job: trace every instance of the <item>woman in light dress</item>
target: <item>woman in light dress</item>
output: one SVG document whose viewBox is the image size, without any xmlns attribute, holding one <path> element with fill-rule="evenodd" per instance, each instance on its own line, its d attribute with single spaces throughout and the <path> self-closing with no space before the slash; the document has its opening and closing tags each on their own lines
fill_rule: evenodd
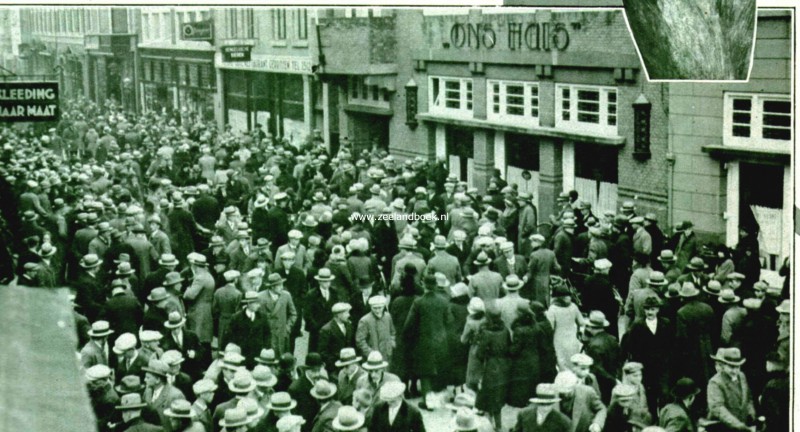
<svg viewBox="0 0 800 432">
<path fill-rule="evenodd" d="M 568 288 L 562 283 L 554 287 L 552 293 L 552 303 L 546 312 L 546 316 L 553 328 L 554 332 L 554 346 L 557 360 L 557 364 L 559 371 L 569 370 L 570 362 L 570 358 L 581 351 L 582 344 L 577 336 L 584 322 L 584 318 L 577 306 L 573 302 Z"/>
</svg>

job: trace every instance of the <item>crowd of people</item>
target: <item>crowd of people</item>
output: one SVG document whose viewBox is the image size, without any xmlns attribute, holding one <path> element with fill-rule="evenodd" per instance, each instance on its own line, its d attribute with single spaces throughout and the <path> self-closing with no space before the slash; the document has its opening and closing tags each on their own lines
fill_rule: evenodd
<svg viewBox="0 0 800 432">
<path fill-rule="evenodd" d="M 450 410 L 452 431 L 571 431 L 789 431 L 789 337 L 790 315 L 788 261 L 784 265 L 785 285 L 776 288 L 761 280 L 757 228 L 744 226 L 735 249 L 700 238 L 689 220 L 663 232 L 654 214 L 637 214 L 635 203 L 626 201 L 617 212 L 598 214 L 573 191 L 559 195 L 555 214 L 545 215 L 533 205 L 532 197 L 494 172 L 483 193 L 449 174 L 443 160 L 398 159 L 379 149 L 353 149 L 345 143 L 332 155 L 317 132 L 294 144 L 274 137 L 260 127 L 243 134 L 184 117 L 151 112 L 136 116 L 108 103 L 98 105 L 83 99 L 65 103 L 57 126 L 1 127 L 0 199 L 3 242 L 0 279 L 39 289 L 68 287 L 73 297 L 78 356 L 100 431 L 276 431 L 287 432 L 360 431 L 423 432 L 425 411 Z M 515 425 L 503 424 L 502 409 L 515 408 Z"/>
</svg>

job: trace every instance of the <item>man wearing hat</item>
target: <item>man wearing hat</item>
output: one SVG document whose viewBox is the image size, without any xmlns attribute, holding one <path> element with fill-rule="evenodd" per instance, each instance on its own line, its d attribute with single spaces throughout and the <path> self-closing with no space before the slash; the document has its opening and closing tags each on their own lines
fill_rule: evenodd
<svg viewBox="0 0 800 432">
<path fill-rule="evenodd" d="M 730 288 L 725 288 L 720 291 L 718 302 L 726 308 L 722 316 L 720 339 L 720 343 L 724 346 L 740 346 L 740 342 L 738 339 L 739 329 L 748 312 L 740 303 L 741 298 Z"/>
<path fill-rule="evenodd" d="M 111 234 L 113 229 L 108 222 L 101 222 L 97 225 L 98 235 L 89 242 L 88 249 L 89 253 L 95 254 L 103 260 L 106 256 L 106 252 L 111 245 Z"/>
<path fill-rule="evenodd" d="M 633 252 L 635 253 L 641 254 L 649 258 L 653 249 L 653 244 L 652 239 L 649 233 L 645 228 L 645 219 L 641 216 L 635 216 L 630 219 L 631 227 L 633 231 L 633 235 L 632 239 L 633 243 Z"/>
<path fill-rule="evenodd" d="M 154 330 L 164 334 L 165 332 L 164 324 L 168 319 L 169 313 L 174 312 L 181 312 L 181 308 L 178 299 L 167 292 L 166 288 L 162 287 L 155 287 L 147 297 L 148 305 L 144 315 L 142 327 L 147 330 Z"/>
<path fill-rule="evenodd" d="M 168 378 L 170 371 L 169 365 L 165 362 L 159 359 L 151 358 L 147 366 L 142 369 L 145 373 L 144 381 L 146 386 L 142 396 L 144 401 L 148 404 L 149 408 L 156 412 L 160 418 L 162 424 L 168 424 L 168 420 L 165 415 L 165 411 L 175 400 L 185 400 L 183 393 L 171 384 L 169 383 Z"/>
<path fill-rule="evenodd" d="M 440 272 L 444 274 L 453 283 L 463 281 L 461 265 L 457 258 L 446 251 L 448 246 L 446 238 L 440 235 L 434 236 L 433 245 L 435 251 L 433 256 L 428 261 L 427 266 L 425 271 L 433 273 Z"/>
<path fill-rule="evenodd" d="M 514 431 L 521 432 L 571 432 L 573 429 L 569 418 L 558 410 L 558 405 L 560 401 L 558 389 L 552 384 L 542 383 L 537 385 L 536 390 L 536 396 L 530 400 L 531 406 L 520 411 L 517 416 L 517 425 Z M 500 425 L 495 425 L 495 428 L 499 429 Z"/>
<path fill-rule="evenodd" d="M 400 280 L 406 266 L 410 264 L 417 268 L 417 274 L 420 278 L 427 264 L 420 253 L 416 250 L 417 242 L 410 234 L 405 234 L 400 239 L 398 245 L 400 250 L 396 256 L 392 258 L 392 272 L 391 285 L 392 289 L 399 289 L 400 285 Z"/>
<path fill-rule="evenodd" d="M 336 370 L 335 363 L 342 349 L 355 346 L 355 336 L 353 327 L 350 321 L 350 313 L 352 306 L 348 303 L 340 302 L 334 304 L 331 308 L 331 312 L 332 318 L 319 330 L 319 337 L 318 350 L 328 370 L 332 371 Z"/>
<path fill-rule="evenodd" d="M 187 318 L 176 311 L 172 311 L 168 316 L 168 320 L 164 322 L 165 338 L 162 344 L 163 350 L 175 350 L 181 353 L 184 357 L 188 359 L 186 371 L 190 376 L 195 377 L 199 375 L 206 358 L 206 348 L 201 343 L 197 334 L 191 330 L 186 328 Z"/>
<path fill-rule="evenodd" d="M 677 364 L 678 368 L 674 372 L 691 378 L 697 382 L 703 383 L 708 381 L 712 374 L 712 365 L 710 359 L 712 352 L 713 329 L 719 327 L 715 322 L 714 309 L 700 299 L 700 291 L 690 282 L 684 282 L 679 291 L 679 296 L 683 299 L 684 305 L 677 311 L 676 324 L 675 358 L 680 358 L 684 360 Z"/>
<path fill-rule="evenodd" d="M 609 405 L 606 419 L 605 430 L 612 431 L 627 431 L 638 430 L 632 428 L 632 425 L 639 424 L 649 425 L 650 414 L 635 406 L 637 395 L 637 387 L 627 384 L 622 383 L 615 386 L 612 392 L 612 401 Z"/>
<path fill-rule="evenodd" d="M 370 352 L 377 350 L 382 354 L 384 358 L 391 363 L 392 356 L 395 345 L 395 330 L 392 318 L 387 309 L 388 303 L 386 297 L 379 295 L 369 297 L 368 303 L 370 308 L 370 312 L 363 316 L 358 322 L 355 336 L 355 342 L 359 352 L 363 356 L 368 356 Z"/>
<path fill-rule="evenodd" d="M 644 230 L 650 235 L 651 241 L 651 263 L 654 263 L 665 246 L 665 236 L 661 229 L 658 226 L 658 219 L 655 213 L 647 213 L 644 217 Z"/>
<path fill-rule="evenodd" d="M 304 418 L 313 420 L 319 409 L 319 405 L 316 399 L 311 395 L 311 391 L 319 380 L 327 380 L 325 372 L 325 365 L 320 355 L 312 352 L 307 355 L 305 365 L 298 368 L 298 375 L 288 388 L 288 392 L 297 404 L 296 413 Z M 313 425 L 309 421 L 303 429 L 306 432 L 310 432 Z"/>
<path fill-rule="evenodd" d="M 692 258 L 686 266 L 685 269 L 685 273 L 678 278 L 678 282 L 681 283 L 688 281 L 692 282 L 696 287 L 704 287 L 709 283 L 709 278 L 706 272 L 707 266 L 701 257 L 697 256 Z"/>
<path fill-rule="evenodd" d="M 131 393 L 121 396 L 120 404 L 115 407 L 121 413 L 122 422 L 118 430 L 126 432 L 161 432 L 162 428 L 153 424 L 147 423 L 142 417 L 142 410 L 147 408 L 147 404 L 142 401 L 142 396 L 138 393 Z"/>
<path fill-rule="evenodd" d="M 279 273 L 271 273 L 264 284 L 267 289 L 258 293 L 258 300 L 262 307 L 263 311 L 267 313 L 271 337 L 271 346 L 279 357 L 285 352 L 292 352 L 290 349 L 291 344 L 289 338 L 299 315 L 295 307 L 293 294 L 284 289 L 284 280 Z"/>
<path fill-rule="evenodd" d="M 249 270 L 256 258 L 256 252 L 252 245 L 252 240 L 248 229 L 242 226 L 237 232 L 233 241 L 225 249 L 226 253 L 229 258 L 229 268 L 238 270 L 243 273 Z"/>
<path fill-rule="evenodd" d="M 147 366 L 149 359 L 145 358 L 136 347 L 137 343 L 137 339 L 135 335 L 131 333 L 123 333 L 116 339 L 112 350 L 117 356 L 115 371 L 116 380 L 120 380 L 125 377 L 133 375 L 142 378 L 144 375 L 143 368 Z"/>
<path fill-rule="evenodd" d="M 228 391 L 233 395 L 232 399 L 223 402 L 216 406 L 212 419 L 213 424 L 220 424 L 221 420 L 226 417 L 227 411 L 237 407 L 238 403 L 243 399 L 251 396 L 257 387 L 250 371 L 243 369 L 239 369 L 234 374 L 232 379 L 227 382 Z"/>
<path fill-rule="evenodd" d="M 382 385 L 379 392 L 379 397 L 380 401 L 373 410 L 367 426 L 368 430 L 392 432 L 423 432 L 426 430 L 424 425 L 422 416 L 419 410 L 404 400 L 403 396 L 405 392 L 406 386 L 400 382 L 389 382 Z"/>
<path fill-rule="evenodd" d="M 195 398 L 191 408 L 197 421 L 203 424 L 207 432 L 213 430 L 212 425 L 212 413 L 209 405 L 213 402 L 215 393 L 218 387 L 214 381 L 205 378 L 197 381 L 193 384 L 192 388 Z"/>
<path fill-rule="evenodd" d="M 146 276 L 144 282 L 144 287 L 143 294 L 148 295 L 155 288 L 163 285 L 167 274 L 175 271 L 179 263 L 178 259 L 172 253 L 167 253 L 154 258 L 158 260 L 159 268 Z"/>
<path fill-rule="evenodd" d="M 621 358 L 620 346 L 616 337 L 608 333 L 607 329 L 610 324 L 603 312 L 595 310 L 590 312 L 586 325 L 586 335 L 584 339 L 584 352 L 593 359 L 592 371 L 597 379 L 603 400 L 609 400 L 611 391 L 616 382 L 616 378 L 619 370 Z"/>
<path fill-rule="evenodd" d="M 554 385 L 560 394 L 560 411 L 571 419 L 572 431 L 579 432 L 598 432 L 603 430 L 606 417 L 606 408 L 599 396 L 594 389 L 579 382 L 578 378 L 572 371 L 566 370 L 558 373 L 555 378 Z"/>
<path fill-rule="evenodd" d="M 162 230 L 162 222 L 161 217 L 157 215 L 153 215 L 147 219 L 149 230 L 148 237 L 153 247 L 151 251 L 152 259 L 157 260 L 164 255 L 172 255 L 172 249 L 169 236 Z"/>
<path fill-rule="evenodd" d="M 287 243 L 288 239 L 288 233 L 291 228 L 291 222 L 287 210 L 289 196 L 284 192 L 278 192 L 273 197 L 275 204 L 269 210 L 267 214 L 267 221 L 266 226 L 269 227 L 266 238 L 270 241 L 274 248 Z"/>
<path fill-rule="evenodd" d="M 507 328 L 511 329 L 512 325 L 519 315 L 518 308 L 524 308 L 528 306 L 529 301 L 521 297 L 519 293 L 523 286 L 523 282 L 516 274 L 509 274 L 503 283 L 504 296 L 494 301 L 500 311 L 501 317 Z"/>
<path fill-rule="evenodd" d="M 91 254 L 87 254 L 80 260 L 79 265 L 82 269 L 79 275 L 72 285 L 76 294 L 76 303 L 82 307 L 84 312 L 90 320 L 96 319 L 100 316 L 105 298 L 105 292 L 100 281 L 99 270 L 102 262 L 97 255 Z"/>
<path fill-rule="evenodd" d="M 646 297 L 643 303 L 644 317 L 633 322 L 626 336 L 627 355 L 633 361 L 641 363 L 644 369 L 643 376 L 643 384 L 647 390 L 649 406 L 653 408 L 663 405 L 668 394 L 669 379 L 674 352 L 674 323 L 660 315 L 661 301 L 655 296 Z"/>
<path fill-rule="evenodd" d="M 215 281 L 208 268 L 207 258 L 201 254 L 189 254 L 188 259 L 192 275 L 192 283 L 182 295 L 187 307 L 187 327 L 198 336 L 200 342 L 204 347 L 204 352 L 208 352 L 213 338 L 213 327 L 212 306 L 216 285 Z"/>
<path fill-rule="evenodd" d="M 381 387 L 388 382 L 400 382 L 400 378 L 396 375 L 387 371 L 389 363 L 384 360 L 379 351 L 372 351 L 369 355 L 364 363 L 362 363 L 362 368 L 366 373 L 357 380 L 356 389 L 366 389 L 372 397 L 371 405 L 374 406 L 379 400 L 379 392 Z"/>
<path fill-rule="evenodd" d="M 693 223 L 690 221 L 683 221 L 676 229 L 676 233 L 669 244 L 674 245 L 674 250 L 677 261 L 678 268 L 685 268 L 689 262 L 691 258 L 698 256 L 700 251 L 699 244 L 693 229 Z"/>
<path fill-rule="evenodd" d="M 665 249 L 660 251 L 653 267 L 655 269 L 663 272 L 669 283 L 675 283 L 680 276 L 682 269 L 677 267 L 677 259 L 672 250 Z"/>
<path fill-rule="evenodd" d="M 97 364 L 108 366 L 110 358 L 109 353 L 110 349 L 107 342 L 108 336 L 114 333 L 107 321 L 100 320 L 92 323 L 91 328 L 88 333 L 90 340 L 80 351 L 81 362 L 83 367 L 87 369 Z"/>
<path fill-rule="evenodd" d="M 265 408 L 267 413 L 258 424 L 255 430 L 269 430 L 273 426 L 277 427 L 278 432 L 300 432 L 303 425 L 307 423 L 305 419 L 301 416 L 292 414 L 291 411 L 297 406 L 297 402 L 293 400 L 289 394 L 285 392 L 278 392 L 271 395 L 269 402 Z"/>
<path fill-rule="evenodd" d="M 572 264 L 573 246 L 575 230 L 577 226 L 575 222 L 574 218 L 566 218 L 562 220 L 561 226 L 553 237 L 553 250 L 561 270 L 561 275 L 569 275 Z"/>
<path fill-rule="evenodd" d="M 336 385 L 324 379 L 320 379 L 314 385 L 310 392 L 311 396 L 315 399 L 319 405 L 319 409 L 312 422 L 312 432 L 324 432 L 330 430 L 331 426 L 337 415 L 338 410 L 343 404 L 336 399 L 337 388 Z"/>
<path fill-rule="evenodd" d="M 240 310 L 240 304 L 243 297 L 242 291 L 238 287 L 238 283 L 241 273 L 237 270 L 226 270 L 223 275 L 226 283 L 220 288 L 214 291 L 212 300 L 211 311 L 214 327 L 214 334 L 217 339 L 218 344 L 226 338 L 226 333 L 231 319 L 234 314 Z"/>
<path fill-rule="evenodd" d="M 137 333 L 139 328 L 142 324 L 143 318 L 142 306 L 136 298 L 127 288 L 127 286 L 123 280 L 115 279 L 111 285 L 111 295 L 105 303 L 104 314 L 105 318 L 109 321 L 111 327 L 121 333 Z"/>
<path fill-rule="evenodd" d="M 540 234 L 534 234 L 529 237 L 532 251 L 529 257 L 527 275 L 529 284 L 533 287 L 533 292 L 529 299 L 537 301 L 546 306 L 550 305 L 550 274 L 560 274 L 561 269 L 553 251 L 545 247 L 545 238 Z"/>
<path fill-rule="evenodd" d="M 97 421 L 98 429 L 101 432 L 108 432 L 113 430 L 112 423 L 117 423 L 119 418 L 119 413 L 114 409 L 119 402 L 119 398 L 111 383 L 111 370 L 105 365 L 101 364 L 97 364 L 86 368 L 85 377 L 92 407 Z"/>
<path fill-rule="evenodd" d="M 309 334 L 309 343 L 308 347 L 309 351 L 316 351 L 318 345 L 319 333 L 322 327 L 330 321 L 333 317 L 331 310 L 332 306 L 345 298 L 337 286 L 333 286 L 332 284 L 336 277 L 327 266 L 319 269 L 314 277 L 318 284 L 318 288 L 309 290 L 305 297 L 304 317 L 306 330 Z"/>
<path fill-rule="evenodd" d="M 685 377 L 677 380 L 671 391 L 673 402 L 666 405 L 659 411 L 659 425 L 669 431 L 680 432 L 693 432 L 697 430 L 696 427 L 697 422 L 692 412 L 691 408 L 694 403 L 696 397 L 700 392 L 700 390 L 692 379 Z"/>
<path fill-rule="evenodd" d="M 527 242 L 530 236 L 535 233 L 537 229 L 538 219 L 537 209 L 533 206 L 531 193 L 524 192 L 519 194 L 517 199 L 518 207 L 518 226 L 517 228 L 518 238 L 511 240 L 516 240 L 519 247 L 520 253 L 525 255 L 530 252 L 527 246 Z"/>
<path fill-rule="evenodd" d="M 504 278 L 511 274 L 517 275 L 518 277 L 523 278 L 526 274 L 528 270 L 528 265 L 524 256 L 519 254 L 514 254 L 514 244 L 510 241 L 504 241 L 499 246 L 500 252 L 493 263 L 494 267 Z"/>
<path fill-rule="evenodd" d="M 233 315 L 225 335 L 225 339 L 220 340 L 222 347 L 230 341 L 241 347 L 242 354 L 246 359 L 247 368 L 252 368 L 255 364 L 255 360 L 263 348 L 270 348 L 272 340 L 271 333 L 280 329 L 273 329 L 270 325 L 269 310 L 264 310 L 256 292 L 248 290 L 241 301 L 242 309 Z"/>
<path fill-rule="evenodd" d="M 645 286 L 637 289 L 632 289 L 628 292 L 628 296 L 625 305 L 625 315 L 631 324 L 637 320 L 644 319 L 644 309 L 643 304 L 645 300 L 650 297 L 655 297 L 660 300 L 664 293 L 668 284 L 667 280 L 663 273 L 658 271 L 652 271 L 648 278 Z"/>
<path fill-rule="evenodd" d="M 715 355 L 709 356 L 715 361 L 717 373 L 708 381 L 707 392 L 709 419 L 720 421 L 730 431 L 755 430 L 755 411 L 752 394 L 746 377 L 740 370 L 745 361 L 739 348 L 719 348 Z"/>
<path fill-rule="evenodd" d="M 497 272 L 490 270 L 491 259 L 485 252 L 481 251 L 476 257 L 473 263 L 478 269 L 476 273 L 469 279 L 470 296 L 476 296 L 481 298 L 484 302 L 496 299 L 500 297 L 501 291 L 503 284 L 503 277 Z"/>
<path fill-rule="evenodd" d="M 343 403 L 351 403 L 353 394 L 357 386 L 358 381 L 361 377 L 366 375 L 366 372 L 361 368 L 359 363 L 362 361 L 362 356 L 357 356 L 355 348 L 346 347 L 340 351 L 339 359 L 336 361 L 335 365 L 339 370 L 337 383 L 338 389 L 337 398 Z"/>
</svg>

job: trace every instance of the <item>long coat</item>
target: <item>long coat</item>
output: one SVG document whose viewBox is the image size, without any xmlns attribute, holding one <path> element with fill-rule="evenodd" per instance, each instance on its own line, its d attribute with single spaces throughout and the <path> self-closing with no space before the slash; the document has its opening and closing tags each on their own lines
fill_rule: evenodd
<svg viewBox="0 0 800 432">
<path fill-rule="evenodd" d="M 405 323 L 403 332 L 405 340 L 412 349 L 412 367 L 415 374 L 420 377 L 435 377 L 444 372 L 448 362 L 449 350 L 447 344 L 447 325 L 452 321 L 452 317 L 447 300 L 435 292 L 427 291 L 424 295 L 416 299 L 412 305 Z"/>
<path fill-rule="evenodd" d="M 571 261 L 573 254 L 573 235 L 563 230 L 559 230 L 554 237 L 553 250 L 558 263 L 561 268 L 562 274 L 568 275 L 570 271 L 572 262 Z"/>
<path fill-rule="evenodd" d="M 674 345 L 674 326 L 668 319 L 659 317 L 656 328 L 656 334 L 652 333 L 643 320 L 635 321 L 623 340 L 623 350 L 630 360 L 642 363 L 643 367 L 643 383 L 648 391 L 648 395 L 652 395 L 648 402 L 651 407 L 657 406 L 654 398 L 667 395 L 668 387 L 675 379 L 671 378 L 669 374 L 671 361 L 676 345 Z"/>
<path fill-rule="evenodd" d="M 143 317 L 142 307 L 138 300 L 133 296 L 128 294 L 119 294 L 107 300 L 103 315 L 117 335 L 124 333 L 138 334 L 138 330 L 142 323 Z"/>
<path fill-rule="evenodd" d="M 483 363 L 477 356 L 478 352 L 482 326 L 484 322 L 483 318 L 477 319 L 473 317 L 468 317 L 465 323 L 460 339 L 461 344 L 468 347 L 468 356 L 466 374 L 466 384 L 472 388 L 477 389 L 483 374 Z"/>
<path fill-rule="evenodd" d="M 240 309 L 240 303 L 243 295 L 233 284 L 227 284 L 213 293 L 212 302 L 212 318 L 215 325 L 215 335 L 220 342 L 224 339 L 232 316 Z"/>
<path fill-rule="evenodd" d="M 425 427 L 422 416 L 419 410 L 405 401 L 403 401 L 392 424 L 389 423 L 389 408 L 387 403 L 381 402 L 376 406 L 368 423 L 368 430 L 372 431 L 391 432 L 425 432 Z"/>
<path fill-rule="evenodd" d="M 618 373 L 620 366 L 620 348 L 617 338 L 604 331 L 590 337 L 586 342 L 584 348 L 584 352 L 594 360 L 592 367 L 592 371 L 597 378 L 603 400 L 610 400 L 611 395 L 611 391 L 616 384 Z"/>
<path fill-rule="evenodd" d="M 389 306 L 389 312 L 392 317 L 395 328 L 401 330 L 396 332 L 396 338 L 395 353 L 390 363 L 390 371 L 406 379 L 411 371 L 410 365 L 412 356 L 410 350 L 406 349 L 407 343 L 404 338 L 404 326 L 412 305 L 416 298 L 412 296 L 398 296 L 393 298 Z"/>
<path fill-rule="evenodd" d="M 711 419 L 718 420 L 729 428 L 737 430 L 753 421 L 755 416 L 755 412 L 752 395 L 744 373 L 738 372 L 738 378 L 736 383 L 723 373 L 717 373 L 708 381 L 707 392 L 708 408 Z"/>
<path fill-rule="evenodd" d="M 669 432 L 695 432 L 696 428 L 687 408 L 681 402 L 677 402 L 666 405 L 659 411 L 659 426 L 665 429 Z"/>
<path fill-rule="evenodd" d="M 712 333 L 711 329 L 715 327 L 714 322 L 715 315 L 712 307 L 698 300 L 691 300 L 678 310 L 676 326 L 676 353 L 683 361 L 679 363 L 684 366 L 675 371 L 677 375 L 690 377 L 699 383 L 707 382 L 712 374 L 713 366 L 710 357 L 713 353 L 712 348 Z"/>
<path fill-rule="evenodd" d="M 333 400 L 324 405 L 313 419 L 312 424 L 312 432 L 326 432 L 333 431 L 332 422 L 337 416 L 338 410 L 342 405 L 339 401 Z"/>
<path fill-rule="evenodd" d="M 272 340 L 272 347 L 275 351 L 278 357 L 289 350 L 289 337 L 290 329 L 294 324 L 298 316 L 292 297 L 287 291 L 281 291 L 278 296 L 277 300 L 273 300 L 271 294 L 267 291 L 263 291 L 259 293 L 259 300 L 262 305 L 262 309 L 268 317 Z"/>
<path fill-rule="evenodd" d="M 325 300 L 320 289 L 315 288 L 307 293 L 304 300 L 303 311 L 305 326 L 306 331 L 309 333 L 309 351 L 314 353 L 317 349 L 319 337 L 319 333 L 322 327 L 333 318 L 332 309 L 334 304 L 345 299 L 338 288 L 330 286 L 328 300 Z"/>
<path fill-rule="evenodd" d="M 510 349 L 511 366 L 510 370 L 507 403 L 512 406 L 522 408 L 528 406 L 530 398 L 534 396 L 536 386 L 539 382 L 539 354 L 536 349 L 537 345 L 536 334 L 533 323 L 529 324 L 513 325 L 512 329 L 514 336 Z"/>
<path fill-rule="evenodd" d="M 434 273 L 439 272 L 445 275 L 452 284 L 462 281 L 462 272 L 461 265 L 457 258 L 443 250 L 437 250 L 433 257 L 429 260 L 426 268 L 426 272 Z"/>
<path fill-rule="evenodd" d="M 496 299 L 500 297 L 503 280 L 502 276 L 498 273 L 490 270 L 482 270 L 472 275 L 469 284 L 470 295 L 480 297 L 484 302 Z"/>
<path fill-rule="evenodd" d="M 571 432 L 587 432 L 591 424 L 596 424 L 603 428 L 606 418 L 606 408 L 599 396 L 592 387 L 581 384 L 575 385 L 572 408 L 572 411 L 564 414 L 571 418 L 572 426 Z"/>
<path fill-rule="evenodd" d="M 319 410 L 319 403 L 311 396 L 310 392 L 314 385 L 309 380 L 305 375 L 304 370 L 300 368 L 298 377 L 289 387 L 288 392 L 297 403 L 297 407 L 293 410 L 293 414 L 298 415 L 306 419 L 306 423 L 302 427 L 302 432 L 311 432 L 313 425 L 312 421 L 315 417 Z"/>
<path fill-rule="evenodd" d="M 509 382 L 511 366 L 510 352 L 511 348 L 511 339 L 509 330 L 501 323 L 496 323 L 492 325 L 486 322 L 481 330 L 478 348 L 476 355 L 483 365 L 483 371 L 482 384 L 476 399 L 476 408 L 483 411 L 492 412 L 499 412 L 505 403 Z"/>
<path fill-rule="evenodd" d="M 197 334 L 201 342 L 206 343 L 210 343 L 213 337 L 212 303 L 214 298 L 215 282 L 210 273 L 204 271 L 195 275 L 191 285 L 186 290 L 182 296 L 187 303 L 187 327 Z"/>
<path fill-rule="evenodd" d="M 252 322 L 248 317 L 243 309 L 232 316 L 229 328 L 226 334 L 226 338 L 220 341 L 220 346 L 224 347 L 228 342 L 232 342 L 241 347 L 242 354 L 246 359 L 251 368 L 255 358 L 259 355 L 261 350 L 271 347 L 271 340 L 270 335 L 275 330 L 271 328 L 268 314 L 260 308 L 255 314 L 255 318 Z"/>
<path fill-rule="evenodd" d="M 448 326 L 447 331 L 448 335 L 449 361 L 448 371 L 445 378 L 447 384 L 457 386 L 465 383 L 467 372 L 467 367 L 469 355 L 469 345 L 461 343 L 461 338 L 468 316 L 467 306 L 470 298 L 466 295 L 461 296 L 450 298 L 450 311 L 453 319 Z"/>
<path fill-rule="evenodd" d="M 396 344 L 396 336 L 391 314 L 385 311 L 383 315 L 379 320 L 373 313 L 367 313 L 358 321 L 355 338 L 356 346 L 360 354 L 366 359 L 372 350 L 380 351 L 385 361 L 391 361 L 394 348 Z"/>
<path fill-rule="evenodd" d="M 336 370 L 335 362 L 339 359 L 341 349 L 354 346 L 354 332 L 351 323 L 345 324 L 345 332 L 344 334 L 334 320 L 331 320 L 321 328 L 319 334 L 318 351 L 324 362 L 327 370 L 332 371 Z"/>
<path fill-rule="evenodd" d="M 162 424 L 167 424 L 168 419 L 164 414 L 164 410 L 170 407 L 170 406 L 175 400 L 186 399 L 182 392 L 175 387 L 169 384 L 165 384 L 157 399 L 153 399 L 154 388 L 146 387 L 142 395 L 143 402 L 147 403 L 150 409 L 158 415 Z"/>
<path fill-rule="evenodd" d="M 532 294 L 529 299 L 540 302 L 547 308 L 550 303 L 550 290 L 549 286 L 551 274 L 559 274 L 561 269 L 553 251 L 545 248 L 540 248 L 531 253 L 528 263 L 529 284 L 532 286 Z M 524 298 L 526 293 L 522 292 Z"/>
</svg>

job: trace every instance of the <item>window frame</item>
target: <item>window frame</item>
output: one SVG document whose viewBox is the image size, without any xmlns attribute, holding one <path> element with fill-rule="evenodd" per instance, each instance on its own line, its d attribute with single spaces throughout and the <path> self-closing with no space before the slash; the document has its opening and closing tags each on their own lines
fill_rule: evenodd
<svg viewBox="0 0 800 432">
<path fill-rule="evenodd" d="M 472 118 L 474 114 L 474 83 L 472 78 L 441 76 L 429 76 L 428 101 L 428 108 L 430 113 L 440 114 L 453 117 L 468 118 Z M 457 82 L 459 86 L 458 108 L 447 107 L 446 102 L 447 82 Z M 434 81 L 439 80 L 439 94 L 434 94 Z M 439 100 L 439 96 L 445 96 L 441 104 L 436 104 Z"/>
<path fill-rule="evenodd" d="M 348 77 L 347 84 L 347 100 L 349 104 L 373 106 L 390 109 L 390 102 L 391 98 L 386 89 L 379 88 L 377 85 L 366 85 L 366 76 L 356 75 Z M 377 93 L 377 98 L 375 97 Z"/>
<path fill-rule="evenodd" d="M 283 8 L 276 8 L 271 10 L 271 17 L 273 32 L 273 39 L 276 41 L 284 41 L 287 39 L 286 16 L 287 9 Z"/>
<path fill-rule="evenodd" d="M 558 129 L 568 129 L 591 135 L 612 136 L 618 136 L 619 118 L 619 89 L 615 87 L 564 83 L 558 83 L 555 87 L 555 124 Z M 598 123 L 578 120 L 580 114 L 596 115 L 591 111 L 583 111 L 579 109 L 581 104 L 594 104 L 592 100 L 580 100 L 579 95 L 580 91 L 599 92 L 597 101 L 598 109 L 596 113 L 598 119 Z M 565 105 L 564 90 L 569 90 L 569 101 Z M 569 112 L 568 118 L 564 118 L 564 112 Z M 610 101 L 610 94 L 614 94 L 613 101 Z M 614 124 L 608 124 L 613 117 Z"/>
<path fill-rule="evenodd" d="M 789 94 L 769 93 L 757 93 L 725 92 L 723 100 L 723 145 L 730 146 L 750 147 L 756 150 L 790 152 L 794 141 L 793 124 L 794 108 Z M 777 128 L 789 130 L 789 139 L 763 138 L 764 122 L 764 114 L 763 106 L 765 101 L 776 101 L 789 103 L 789 126 Z M 733 136 L 733 125 L 744 125 L 745 123 L 735 123 L 733 116 L 735 112 L 749 112 L 750 119 L 748 124 L 750 137 Z M 735 99 L 750 99 L 750 111 L 734 110 L 733 105 Z"/>
<path fill-rule="evenodd" d="M 305 8 L 295 9 L 295 17 L 296 35 L 298 40 L 303 41 L 308 41 L 308 26 L 309 20 L 308 13 L 308 9 Z"/>
<path fill-rule="evenodd" d="M 539 126 L 541 110 L 541 100 L 540 87 L 538 82 L 531 81 L 487 80 L 487 97 L 486 99 L 487 119 L 501 123 L 522 124 L 535 127 Z M 509 103 L 508 98 L 515 95 L 509 95 L 508 87 L 522 86 L 523 90 L 522 96 L 523 102 L 521 106 L 523 114 L 508 114 Z M 499 95 L 495 93 L 495 86 L 498 86 Z M 495 112 L 495 105 L 498 106 L 499 112 Z M 534 98 L 536 102 L 535 107 L 533 103 Z M 497 96 L 497 102 L 495 102 L 495 96 Z"/>
</svg>

